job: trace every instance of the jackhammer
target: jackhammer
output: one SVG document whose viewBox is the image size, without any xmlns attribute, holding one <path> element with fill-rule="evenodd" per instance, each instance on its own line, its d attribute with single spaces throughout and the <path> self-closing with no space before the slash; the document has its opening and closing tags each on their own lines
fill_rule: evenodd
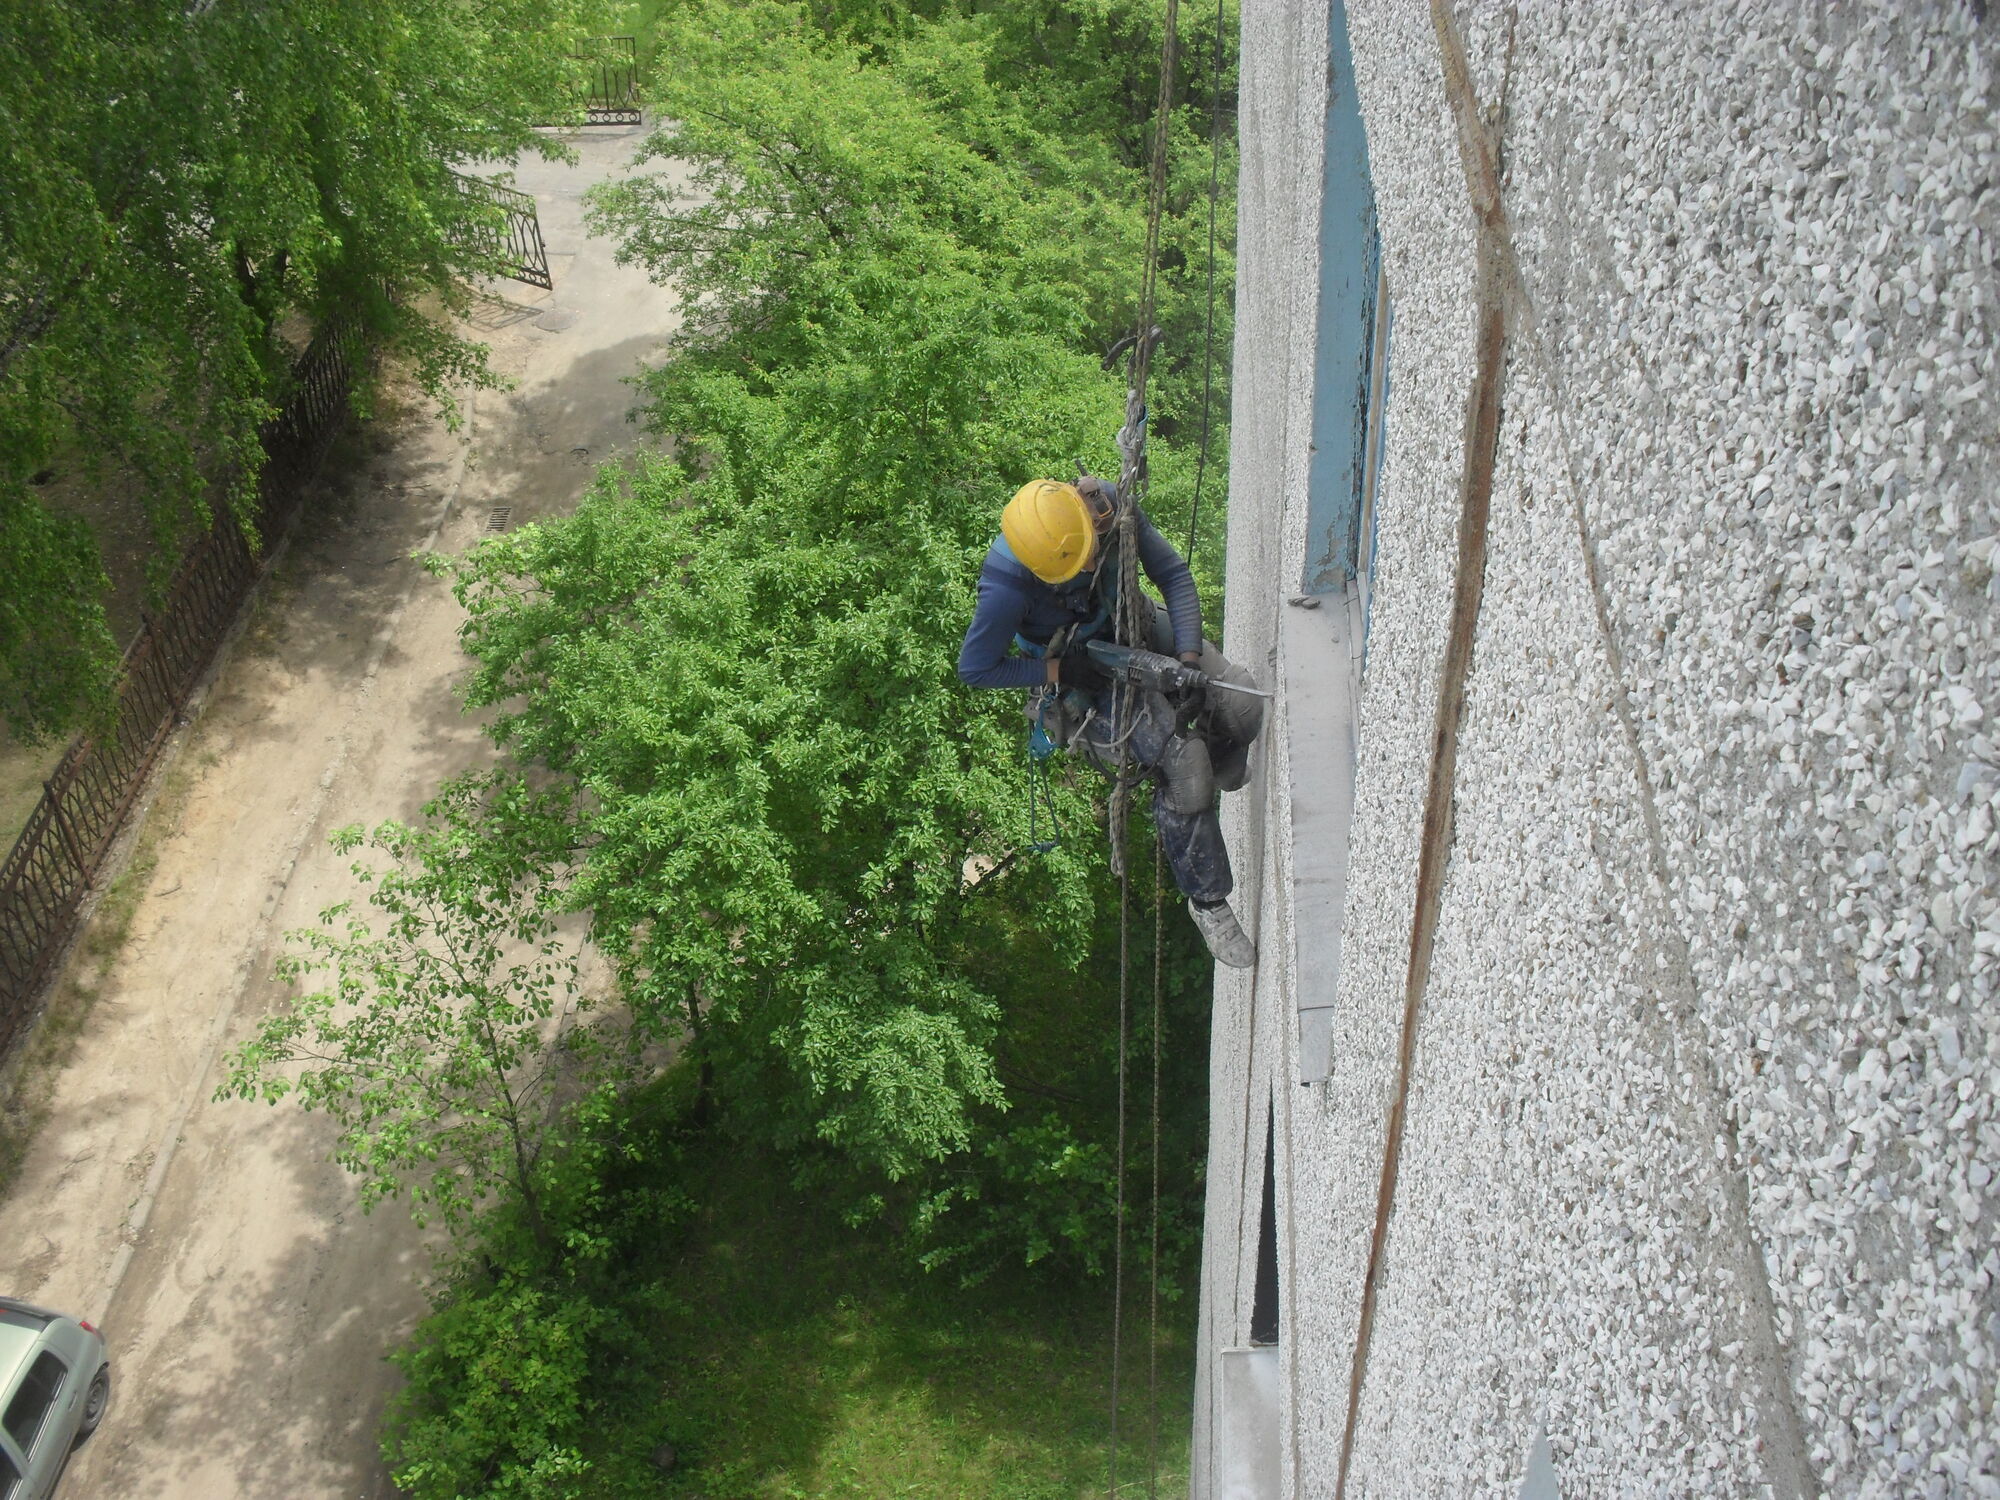
<svg viewBox="0 0 2000 1500">
<path fill-rule="evenodd" d="M 1199 669 L 1159 653 L 1099 640 L 1086 642 L 1087 655 L 1114 680 L 1131 683 L 1143 689 L 1157 692 L 1183 710 L 1200 709 L 1208 691 L 1213 689 L 1272 699 L 1270 692 L 1213 678 Z"/>
</svg>

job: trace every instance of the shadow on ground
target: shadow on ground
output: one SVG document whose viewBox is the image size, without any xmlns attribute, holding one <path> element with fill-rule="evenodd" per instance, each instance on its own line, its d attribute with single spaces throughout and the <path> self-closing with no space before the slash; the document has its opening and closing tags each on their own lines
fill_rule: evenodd
<svg viewBox="0 0 2000 1500">
<path fill-rule="evenodd" d="M 385 1356 L 410 1330 L 423 1307 L 414 1290 L 427 1276 L 429 1257 L 399 1204 L 362 1215 L 347 1177 L 331 1163 L 333 1132 L 327 1120 L 288 1107 L 234 1102 L 209 1111 L 199 1139 L 190 1137 L 174 1174 L 200 1173 L 255 1110 L 257 1150 L 270 1170 L 262 1203 L 231 1206 L 238 1241 L 266 1252 L 243 1260 L 254 1270 L 197 1264 L 185 1249 L 155 1274 L 129 1281 L 107 1317 L 116 1387 L 146 1389 L 145 1402 L 118 1402 L 72 1471 L 77 1494 L 116 1495 L 134 1500 L 202 1492 L 242 1500 L 287 1500 L 314 1493 L 390 1497 L 386 1467 L 373 1455 L 383 1407 L 399 1380 Z M 152 1232 L 163 1245 L 200 1243 L 179 1221 L 186 1208 L 165 1214 Z M 341 1239 L 363 1234 L 384 1247 L 377 1257 L 344 1254 Z M 182 1456 L 169 1473 L 154 1469 L 150 1456 L 170 1452 Z M 135 1346 L 121 1335 L 126 1328 L 143 1328 L 145 1342 Z"/>
</svg>

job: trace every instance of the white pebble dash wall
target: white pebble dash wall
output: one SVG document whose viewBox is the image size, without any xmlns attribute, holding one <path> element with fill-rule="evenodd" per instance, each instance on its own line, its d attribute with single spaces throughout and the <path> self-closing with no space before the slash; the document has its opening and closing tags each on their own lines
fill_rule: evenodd
<svg viewBox="0 0 2000 1500">
<path fill-rule="evenodd" d="M 1198 1500 L 1266 1500 L 1232 1477 L 1220 1351 L 1247 1342 L 1267 1109 L 1276 1121 L 1280 1393 L 1272 1497 L 1516 1497 L 1540 1436 L 1561 1496 L 2000 1497 L 2000 557 L 2000 18 L 1981 5 L 1345 0 L 1395 324 L 1329 1079 L 1299 1086 L 1290 808 L 1312 760 L 1278 705 L 1255 784 L 1227 812 L 1260 967 L 1219 976 L 1193 1491 Z M 1327 15 L 1310 0 L 1245 0 L 1238 317 L 1226 649 L 1299 696 L 1283 651 L 1303 537 Z M 1410 1007 L 1413 922 L 1467 487 L 1482 264 L 1494 270 L 1507 325 L 1480 597 L 1456 743 L 1429 966 Z M 1497 170 L 1500 211 L 1481 240 L 1476 160 Z"/>
</svg>

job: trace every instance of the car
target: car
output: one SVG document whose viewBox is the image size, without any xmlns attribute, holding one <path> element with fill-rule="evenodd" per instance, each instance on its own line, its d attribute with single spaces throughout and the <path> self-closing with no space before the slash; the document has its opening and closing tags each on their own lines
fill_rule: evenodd
<svg viewBox="0 0 2000 1500">
<path fill-rule="evenodd" d="M 70 1455 L 99 1425 L 110 1403 L 110 1376 L 105 1339 L 90 1323 L 0 1295 L 0 1500 L 46 1500 L 53 1494 Z"/>
</svg>

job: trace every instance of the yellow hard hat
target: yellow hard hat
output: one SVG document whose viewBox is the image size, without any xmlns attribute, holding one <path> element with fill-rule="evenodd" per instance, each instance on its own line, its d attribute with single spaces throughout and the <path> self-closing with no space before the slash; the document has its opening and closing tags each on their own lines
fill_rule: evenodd
<svg viewBox="0 0 2000 1500">
<path fill-rule="evenodd" d="M 1019 489 L 1003 511 L 1001 532 L 1018 560 L 1040 579 L 1051 584 L 1065 583 L 1076 576 L 1091 558 L 1095 532 L 1089 511 L 1078 490 L 1072 484 L 1046 479 L 1030 481 Z"/>
</svg>

